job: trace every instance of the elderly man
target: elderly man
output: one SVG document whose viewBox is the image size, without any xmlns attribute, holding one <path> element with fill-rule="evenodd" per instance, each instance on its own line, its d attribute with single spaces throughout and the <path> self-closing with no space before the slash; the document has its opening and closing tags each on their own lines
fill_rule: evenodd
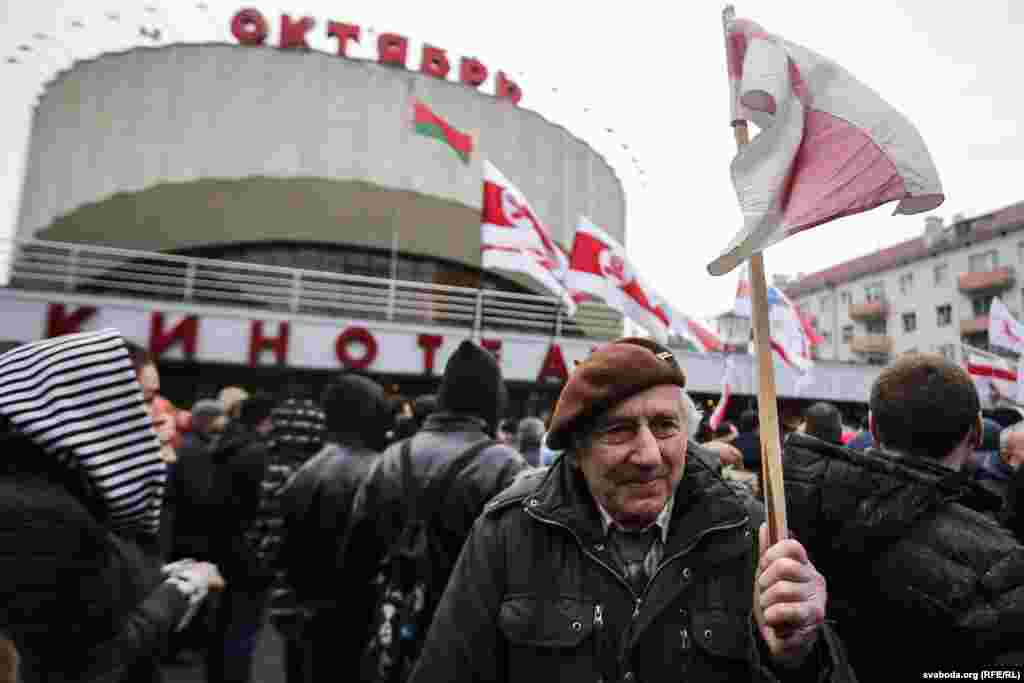
<svg viewBox="0 0 1024 683">
<path fill-rule="evenodd" d="M 428 635 L 412 681 L 578 681 L 747 680 L 849 678 L 851 673 L 842 663 L 839 643 L 825 624 L 826 584 L 795 539 L 767 546 L 760 505 L 723 483 L 703 449 L 688 440 L 685 375 L 669 351 L 646 339 L 626 338 L 601 347 L 573 371 L 558 400 L 548 436 L 549 444 L 566 452 L 551 468 L 523 475 L 488 505 L 466 542 Z M 760 526 L 762 552 L 756 556 Z"/>
</svg>

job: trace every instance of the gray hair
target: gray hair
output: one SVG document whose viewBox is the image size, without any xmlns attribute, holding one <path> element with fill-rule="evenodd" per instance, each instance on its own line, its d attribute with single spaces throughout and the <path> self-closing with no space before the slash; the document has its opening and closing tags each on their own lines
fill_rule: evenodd
<svg viewBox="0 0 1024 683">
<path fill-rule="evenodd" d="M 703 415 L 693 400 L 684 388 L 680 388 L 681 400 L 683 410 L 686 415 L 688 438 L 693 439 L 697 434 Z"/>
</svg>

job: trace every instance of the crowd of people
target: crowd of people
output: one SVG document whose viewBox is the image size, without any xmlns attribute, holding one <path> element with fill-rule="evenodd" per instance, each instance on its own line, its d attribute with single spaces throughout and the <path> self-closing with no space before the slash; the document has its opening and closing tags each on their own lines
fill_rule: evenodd
<svg viewBox="0 0 1024 683">
<path fill-rule="evenodd" d="M 288 683 L 349 679 L 365 681 L 674 680 L 875 680 L 902 668 L 917 671 L 1024 665 L 1024 514 L 1019 511 L 1024 476 L 1024 420 L 983 418 L 974 384 L 963 369 L 934 354 L 906 354 L 882 371 L 869 396 L 867 424 L 850 427 L 837 407 L 821 401 L 783 424 L 782 446 L 790 537 L 769 539 L 760 486 L 761 438 L 756 410 L 711 427 L 686 392 L 686 370 L 669 350 L 647 339 L 627 338 L 601 346 L 574 368 L 550 414 L 510 421 L 501 369 L 493 354 L 467 340 L 449 357 L 437 394 L 397 401 L 365 373 L 340 372 L 319 396 L 271 395 L 230 386 L 179 411 L 160 395 L 160 371 L 150 355 L 112 330 L 54 338 L 12 349 L 0 360 L 0 681 L 159 681 L 168 663 L 201 663 L 208 683 L 253 681 L 253 658 L 262 629 L 275 628 L 283 641 Z"/>
</svg>

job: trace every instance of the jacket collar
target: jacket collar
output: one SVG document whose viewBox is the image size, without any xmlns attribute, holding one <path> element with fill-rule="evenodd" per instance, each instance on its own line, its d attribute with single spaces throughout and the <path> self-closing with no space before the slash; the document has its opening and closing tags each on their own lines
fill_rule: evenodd
<svg viewBox="0 0 1024 683">
<path fill-rule="evenodd" d="M 676 488 L 665 553 L 666 557 L 691 545 L 703 532 L 716 527 L 728 527 L 741 524 L 748 518 L 746 509 L 738 497 L 712 469 L 691 443 L 683 476 Z M 530 513 L 543 521 L 551 522 L 567 528 L 586 546 L 602 543 L 604 528 L 598 508 L 581 471 L 570 463 L 572 458 L 562 456 L 549 470 L 547 475 L 526 503 Z"/>
<path fill-rule="evenodd" d="M 447 432 L 462 432 L 467 431 L 478 432 L 485 434 L 489 433 L 487 422 L 480 418 L 466 414 L 446 412 L 431 413 L 426 419 L 422 427 L 422 431 Z"/>
</svg>

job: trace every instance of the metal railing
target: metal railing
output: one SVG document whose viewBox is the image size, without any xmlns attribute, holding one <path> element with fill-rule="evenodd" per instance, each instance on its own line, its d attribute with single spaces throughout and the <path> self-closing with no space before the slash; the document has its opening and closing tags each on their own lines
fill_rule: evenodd
<svg viewBox="0 0 1024 683">
<path fill-rule="evenodd" d="M 25 290 L 221 306 L 324 317 L 349 317 L 409 324 L 424 324 L 463 327 L 477 332 L 504 331 L 545 336 L 563 336 L 613 339 L 622 333 L 622 317 L 603 304 L 583 303 L 571 319 L 556 297 L 264 265 L 61 242 L 16 239 L 10 246 L 11 274 L 9 288 Z"/>
</svg>

